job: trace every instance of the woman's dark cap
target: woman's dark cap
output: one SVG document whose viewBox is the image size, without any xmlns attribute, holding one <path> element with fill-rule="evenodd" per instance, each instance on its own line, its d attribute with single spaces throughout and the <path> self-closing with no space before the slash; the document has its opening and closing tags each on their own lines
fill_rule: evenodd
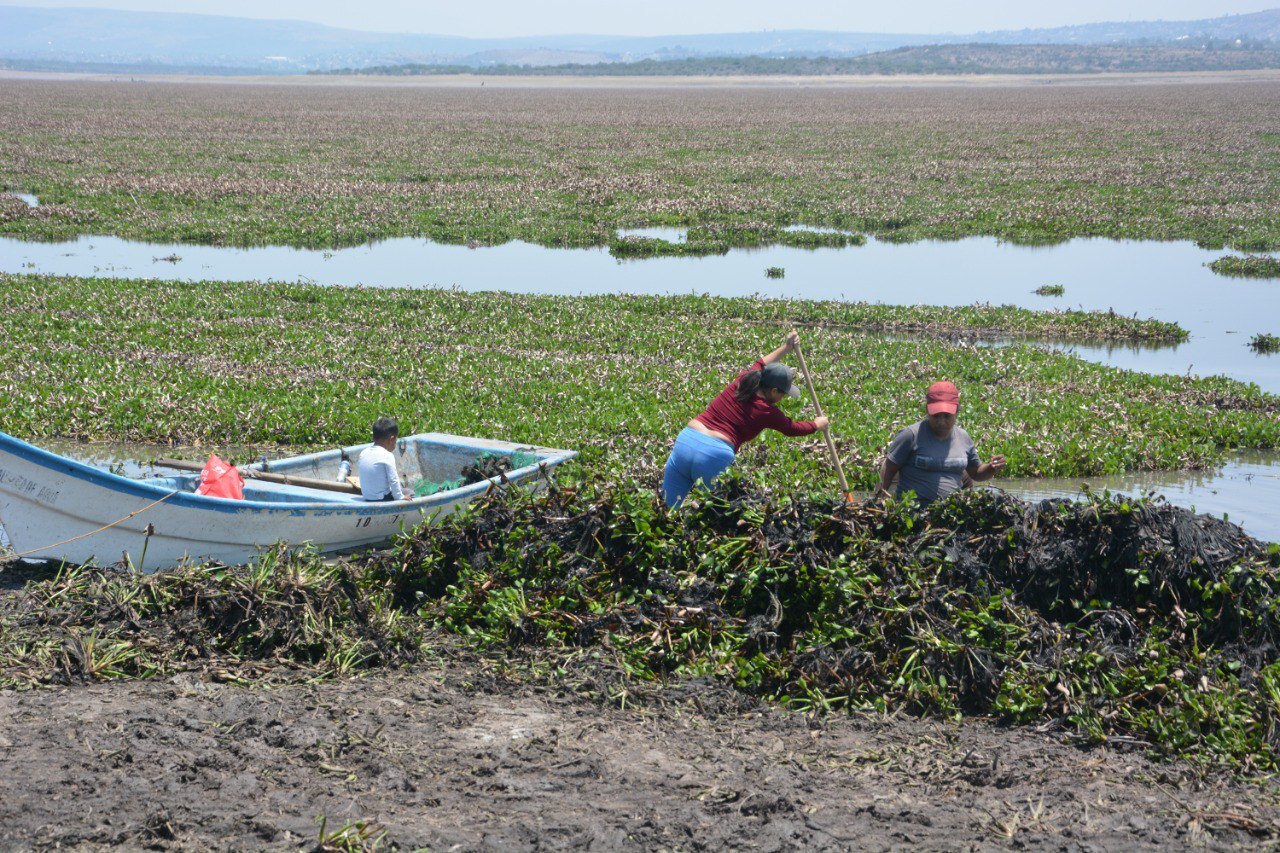
<svg viewBox="0 0 1280 853">
<path fill-rule="evenodd" d="M 794 385 L 795 370 L 778 362 L 774 362 L 764 366 L 760 386 L 774 388 L 781 391 L 789 396 L 798 397 L 800 393 Z"/>
</svg>

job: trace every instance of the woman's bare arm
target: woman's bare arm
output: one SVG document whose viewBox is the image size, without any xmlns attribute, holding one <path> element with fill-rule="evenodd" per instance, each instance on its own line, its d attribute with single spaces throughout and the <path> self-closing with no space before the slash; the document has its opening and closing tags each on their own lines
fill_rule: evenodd
<svg viewBox="0 0 1280 853">
<path fill-rule="evenodd" d="M 781 346 L 770 353 L 762 357 L 761 361 L 766 365 L 776 362 L 783 356 L 793 351 L 799 342 L 798 333 L 794 331 L 789 332 Z"/>
</svg>

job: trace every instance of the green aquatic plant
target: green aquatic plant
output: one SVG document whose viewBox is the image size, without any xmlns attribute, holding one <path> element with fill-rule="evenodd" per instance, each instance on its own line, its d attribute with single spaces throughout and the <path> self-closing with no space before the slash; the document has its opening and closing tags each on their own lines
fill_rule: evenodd
<svg viewBox="0 0 1280 853">
<path fill-rule="evenodd" d="M 788 230 L 780 230 L 775 238 L 777 243 L 798 248 L 814 249 L 821 248 L 837 248 L 866 245 L 866 235 L 832 231 Z"/>
<path fill-rule="evenodd" d="M 318 838 L 314 849 L 320 853 L 373 853 L 383 849 L 386 843 L 387 831 L 370 820 L 344 820 L 339 828 L 329 830 L 328 816 L 321 816 L 317 821 L 319 828 Z"/>
<path fill-rule="evenodd" d="M 1065 287 L 1060 284 L 1041 285 L 1034 291 L 1037 295 L 1044 296 L 1050 296 L 1054 297 L 1063 296 L 1065 292 Z"/>
<path fill-rule="evenodd" d="M 1280 278 L 1280 258 L 1252 255 L 1243 257 L 1235 256 L 1227 256 L 1214 261 L 1208 264 L 1213 271 L 1220 275 L 1235 277 L 1258 278 Z"/>
<path fill-rule="evenodd" d="M 830 391 L 824 400 L 850 480 L 859 489 L 873 486 L 878 455 L 897 428 L 920 417 L 921 394 L 933 375 L 955 376 L 967 397 L 963 423 L 984 447 L 1009 457 L 1008 475 L 1084 476 L 1138 469 L 1210 467 L 1232 447 L 1280 447 L 1280 399 L 1228 379 L 1146 376 L 1097 365 L 1015 339 L 1177 341 L 1186 334 L 1175 325 L 1104 312 L 1033 311 L 982 305 L 953 308 L 750 298 L 605 296 L 566 297 L 432 290 L 331 288 L 299 283 L 193 283 L 0 275 L 9 345 L 0 349 L 0 430 L 38 443 L 41 436 L 170 444 L 308 448 L 344 446 L 365 440 L 368 422 L 393 411 L 406 431 L 435 431 L 578 449 L 586 466 L 661 462 L 673 435 L 740 370 L 793 326 L 802 330 L 810 365 Z M 749 467 L 781 482 L 830 481 L 820 440 L 779 441 L 767 436 L 743 450 Z M 358 317 L 383 317 L 380 336 L 411 359 L 388 360 Z M 795 418 L 810 413 L 803 398 L 784 404 Z M 985 336 L 1007 343 L 984 347 Z"/>
<path fill-rule="evenodd" d="M 416 659 L 422 640 L 421 626 L 387 604 L 376 588 L 357 592 L 358 572 L 348 565 L 329 563 L 312 554 L 279 548 L 266 551 L 254 566 L 190 566 L 149 575 L 88 566 L 61 570 L 48 579 L 35 578 L 26 584 L 21 596 L 7 596 L 0 605 L 0 683 L 74 682 L 157 676 L 194 668 L 231 680 L 246 678 L 265 660 L 313 676 L 335 676 Z"/>
<path fill-rule="evenodd" d="M 1278 147 L 1257 142 L 1273 131 L 1276 96 L 1265 83 L 1240 85 L 1207 102 L 1198 84 L 1172 84 L 1153 91 L 1130 86 L 976 90 L 959 99 L 948 86 L 913 88 L 904 104 L 870 88 L 823 87 L 673 88 L 652 95 L 638 119 L 631 92 L 606 88 L 579 91 L 570 99 L 554 86 L 492 92 L 479 104 L 448 88 L 383 90 L 376 99 L 359 89 L 333 88 L 318 111 L 313 87 L 284 85 L 244 91 L 205 86 L 159 104 L 129 83 L 9 80 L 0 98 L 6 122 L 0 181 L 39 195 L 38 209 L 14 200 L 0 206 L 0 234 L 52 240 L 91 232 L 152 241 L 333 248 L 393 237 L 422 237 L 458 245 L 497 245 L 517 239 L 545 246 L 611 246 L 619 257 L 714 252 L 725 246 L 854 244 L 861 238 L 779 228 L 800 222 L 897 242 L 985 235 L 1022 244 L 1040 244 L 1083 236 L 1123 239 L 1193 239 L 1257 253 L 1280 246 Z M 618 226 L 690 225 L 689 244 L 614 245 Z M 434 127 L 429 154 L 421 146 L 422 127 Z M 1213 127 L 1216 145 L 1205 148 L 1204 127 Z"/>
<path fill-rule="evenodd" d="M 609 242 L 609 254 L 619 258 L 637 258 L 667 256 L 702 256 L 726 253 L 730 248 L 727 244 L 685 241 L 681 242 L 673 242 L 657 238 L 633 236 L 624 236 Z"/>
<path fill-rule="evenodd" d="M 785 269 L 781 267 L 768 267 L 765 271 L 766 277 L 772 279 L 781 279 L 785 277 Z"/>
<path fill-rule="evenodd" d="M 1261 353 L 1272 353 L 1280 351 L 1280 336 L 1262 333 L 1256 335 L 1250 340 L 1249 345 L 1254 351 Z"/>
<path fill-rule="evenodd" d="M 1280 592 L 1280 553 L 1224 522 L 1152 501 L 1109 496 L 1032 506 L 994 492 L 964 493 L 920 515 L 907 503 L 849 505 L 837 499 L 761 495 L 732 477 L 713 493 L 697 492 L 681 512 L 669 512 L 651 489 L 581 485 L 543 498 L 504 494 L 429 533 L 406 536 L 373 572 L 433 625 L 463 634 L 482 649 L 537 650 L 570 665 L 589 647 L 612 650 L 631 680 L 710 675 L 800 709 L 863 708 L 949 716 L 990 715 L 1015 724 L 1056 723 L 1088 743 L 1144 743 L 1149 751 L 1266 773 L 1280 768 L 1280 746 L 1274 741 L 1280 666 L 1272 640 L 1280 626 L 1271 603 Z"/>
</svg>

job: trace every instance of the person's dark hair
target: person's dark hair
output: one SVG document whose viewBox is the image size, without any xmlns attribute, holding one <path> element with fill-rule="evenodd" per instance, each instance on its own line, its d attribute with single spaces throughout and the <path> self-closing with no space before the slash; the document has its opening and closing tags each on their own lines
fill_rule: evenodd
<svg viewBox="0 0 1280 853">
<path fill-rule="evenodd" d="M 747 402 L 753 398 L 760 386 L 763 373 L 761 370 L 752 370 L 745 373 L 739 381 L 735 394 L 738 401 L 743 402 Z"/>
<path fill-rule="evenodd" d="M 384 417 L 380 417 L 373 423 L 372 430 L 373 440 L 376 442 L 392 436 L 398 436 L 399 431 L 397 422 L 394 418 Z"/>
</svg>

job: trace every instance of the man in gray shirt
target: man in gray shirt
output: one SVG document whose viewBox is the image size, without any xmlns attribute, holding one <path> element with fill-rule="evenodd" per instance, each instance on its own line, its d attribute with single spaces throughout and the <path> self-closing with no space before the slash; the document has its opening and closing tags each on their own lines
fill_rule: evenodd
<svg viewBox="0 0 1280 853">
<path fill-rule="evenodd" d="M 896 493 L 899 497 L 910 490 L 923 505 L 927 505 L 963 487 L 966 474 L 974 482 L 989 480 L 1006 465 L 1003 455 L 994 455 L 989 463 L 982 463 L 970 435 L 956 424 L 959 398 L 958 391 L 951 382 L 941 381 L 930 386 L 926 396 L 926 418 L 901 430 L 891 443 L 881 470 L 876 495 L 888 495 L 894 478 L 898 478 Z"/>
</svg>

